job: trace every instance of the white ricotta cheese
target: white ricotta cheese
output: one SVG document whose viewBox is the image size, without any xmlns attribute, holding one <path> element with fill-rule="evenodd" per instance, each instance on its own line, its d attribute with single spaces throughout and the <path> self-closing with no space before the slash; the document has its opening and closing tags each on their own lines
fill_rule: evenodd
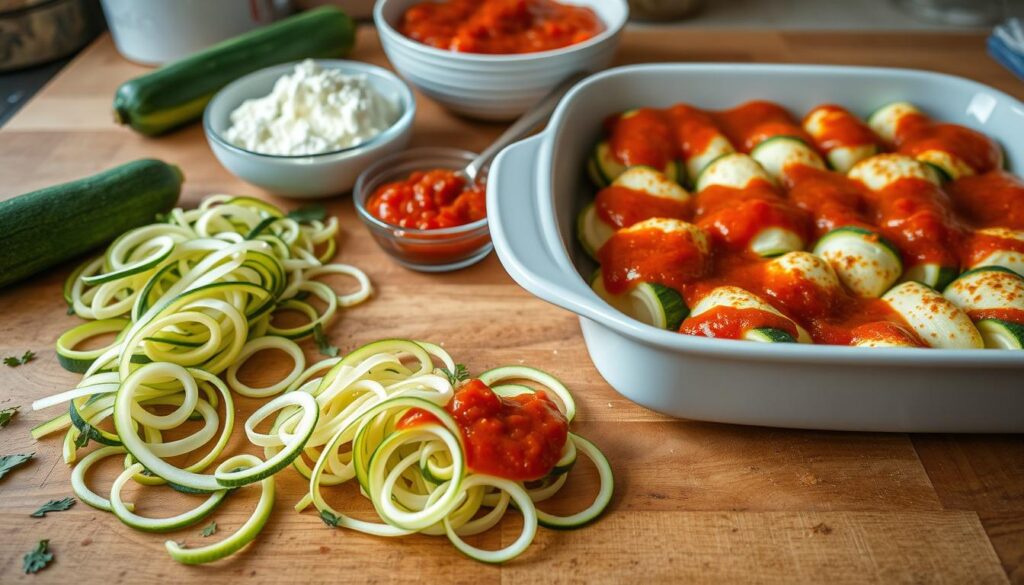
<svg viewBox="0 0 1024 585">
<path fill-rule="evenodd" d="M 246 150 L 273 155 L 306 155 L 324 153 L 358 145 L 383 132 L 393 124 L 397 114 L 395 106 L 374 90 L 364 75 L 347 75 L 337 70 L 321 68 L 314 60 L 306 60 L 296 66 L 293 72 L 278 79 L 270 95 L 244 101 L 230 116 L 231 125 L 224 136 L 227 141 Z"/>
</svg>

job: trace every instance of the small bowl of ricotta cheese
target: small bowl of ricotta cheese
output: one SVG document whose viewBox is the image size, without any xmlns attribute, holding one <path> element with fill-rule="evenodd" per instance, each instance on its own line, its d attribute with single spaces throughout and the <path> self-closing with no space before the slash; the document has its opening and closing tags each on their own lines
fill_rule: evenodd
<svg viewBox="0 0 1024 585">
<path fill-rule="evenodd" d="M 405 148 L 410 140 L 416 101 L 409 87 L 390 71 L 370 64 L 341 60 L 306 60 L 301 62 L 270 67 L 240 78 L 222 89 L 209 103 L 204 114 L 204 131 L 213 152 L 224 167 L 241 179 L 279 195 L 300 198 L 324 197 L 350 191 L 360 172 L 374 161 Z"/>
</svg>

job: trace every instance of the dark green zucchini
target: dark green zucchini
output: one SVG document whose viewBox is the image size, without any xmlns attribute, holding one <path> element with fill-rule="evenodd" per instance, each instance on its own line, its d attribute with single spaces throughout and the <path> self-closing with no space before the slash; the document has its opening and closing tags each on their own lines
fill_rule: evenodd
<svg viewBox="0 0 1024 585">
<path fill-rule="evenodd" d="M 178 168 L 157 160 L 144 159 L 122 165 L 90 177 L 28 193 L 0 202 L 0 287 L 16 282 L 108 242 L 130 229 L 153 222 L 156 215 L 172 209 L 179 197 L 183 176 Z"/>
<path fill-rule="evenodd" d="M 200 118 L 206 105 L 217 91 L 238 78 L 269 66 L 310 58 L 339 58 L 347 55 L 355 41 L 355 24 L 342 10 L 332 7 L 322 7 L 283 20 L 225 41 L 121 85 L 115 94 L 114 105 L 115 120 L 145 135 L 156 136 Z"/>
</svg>

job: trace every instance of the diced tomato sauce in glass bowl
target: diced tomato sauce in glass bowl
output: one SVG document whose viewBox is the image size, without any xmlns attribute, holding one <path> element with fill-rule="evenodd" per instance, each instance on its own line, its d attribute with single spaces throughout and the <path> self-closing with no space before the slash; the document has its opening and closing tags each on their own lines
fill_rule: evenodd
<svg viewBox="0 0 1024 585">
<path fill-rule="evenodd" d="M 418 3 L 406 10 L 399 27 L 401 34 L 413 40 L 434 47 L 458 52 L 488 54 L 518 54 L 553 50 L 577 44 L 593 38 L 606 28 L 592 9 L 548 0 L 443 0 Z"/>
<path fill-rule="evenodd" d="M 406 151 L 381 160 L 363 171 L 352 194 L 357 213 L 379 245 L 402 265 L 419 271 L 438 272 L 461 269 L 482 260 L 492 249 L 486 218 L 485 187 L 483 179 L 473 186 L 455 172 L 475 158 L 475 153 L 455 149 L 435 148 L 420 148 Z"/>
</svg>

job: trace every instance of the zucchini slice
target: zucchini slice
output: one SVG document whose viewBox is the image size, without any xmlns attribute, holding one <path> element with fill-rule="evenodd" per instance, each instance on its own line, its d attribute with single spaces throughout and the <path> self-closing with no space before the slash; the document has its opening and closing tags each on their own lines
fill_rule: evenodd
<svg viewBox="0 0 1024 585">
<path fill-rule="evenodd" d="M 968 316 L 954 304 L 931 288 L 916 282 L 904 282 L 890 289 L 882 298 L 897 312 L 928 346 L 936 348 L 957 349 L 982 349 L 984 345 L 981 335 Z"/>
<path fill-rule="evenodd" d="M 584 251 L 592 258 L 596 260 L 598 250 L 615 234 L 615 228 L 604 222 L 596 213 L 596 207 L 592 202 L 579 213 L 577 220 L 577 237 Z"/>
<path fill-rule="evenodd" d="M 900 281 L 915 281 L 930 287 L 936 290 L 941 291 L 959 275 L 959 268 L 950 266 L 944 266 L 934 263 L 927 263 L 908 267 Z"/>
<path fill-rule="evenodd" d="M 695 188 L 698 192 L 715 185 L 739 189 L 744 188 L 754 180 L 761 180 L 771 183 L 773 182 L 771 177 L 760 164 L 748 155 L 740 153 L 732 153 L 719 157 L 706 166 L 697 178 Z"/>
<path fill-rule="evenodd" d="M 994 250 L 979 260 L 973 262 L 968 268 L 972 269 L 982 267 L 1000 267 L 1008 269 L 1020 275 L 1024 275 L 1024 254 L 1007 246 L 1006 248 Z M 987 228 L 977 231 L 976 233 L 1007 240 L 1024 241 L 1024 231 L 1013 230 L 1002 228 Z"/>
<path fill-rule="evenodd" d="M 790 320 L 773 306 L 755 294 L 739 287 L 726 285 L 717 287 L 698 301 L 691 311 L 690 316 L 695 317 L 719 307 L 727 307 L 739 309 L 756 309 Z M 742 339 L 761 342 L 780 342 L 783 338 L 768 331 L 779 331 L 773 328 L 763 327 L 744 331 Z M 791 320 L 798 334 L 795 341 L 799 343 L 812 343 L 809 333 L 798 324 Z M 792 341 L 792 335 L 785 334 Z"/>
<path fill-rule="evenodd" d="M 725 155 L 734 153 L 735 150 L 730 141 L 724 135 L 718 134 L 709 141 L 704 151 L 685 160 L 685 164 L 687 176 L 692 179 L 697 178 L 708 165 L 715 160 Z"/>
<path fill-rule="evenodd" d="M 1024 349 L 1024 325 L 993 318 L 979 320 L 976 325 L 984 341 L 985 347 L 991 349 L 1014 349 L 1019 350 Z"/>
<path fill-rule="evenodd" d="M 607 141 L 603 140 L 596 145 L 587 162 L 587 173 L 593 184 L 599 188 L 604 188 L 611 184 L 621 175 L 626 172 L 628 167 L 618 160 Z M 681 183 L 683 179 L 681 166 L 678 161 L 673 160 L 668 163 L 663 171 L 664 176 L 673 181 Z"/>
<path fill-rule="evenodd" d="M 884 105 L 873 112 L 868 119 L 868 125 L 873 131 L 887 142 L 891 143 L 895 141 L 897 129 L 901 119 L 906 115 L 917 114 L 921 113 L 919 109 L 911 103 L 904 101 L 899 101 Z"/>
<path fill-rule="evenodd" d="M 644 166 L 634 166 L 626 170 L 613 181 L 613 185 L 645 193 L 652 196 L 675 200 L 685 204 L 690 198 L 690 194 L 673 178 L 653 168 Z"/>
<path fill-rule="evenodd" d="M 813 253 L 827 261 L 832 267 L 842 283 L 857 296 L 868 298 L 878 298 L 898 280 L 903 271 L 903 266 L 899 253 L 895 247 L 881 236 L 869 230 L 852 226 L 845 226 L 833 230 L 821 238 L 814 247 Z"/>
<path fill-rule="evenodd" d="M 776 181 L 780 181 L 784 178 L 787 168 L 796 165 L 800 165 L 818 169 L 824 169 L 824 164 L 819 155 L 801 139 L 790 136 L 774 136 L 761 142 L 751 151 L 750 156 L 760 164 Z"/>
<path fill-rule="evenodd" d="M 878 153 L 879 149 L 874 141 L 858 144 L 847 144 L 840 146 L 832 146 L 829 129 L 837 125 L 841 127 L 848 126 L 861 127 L 862 123 L 850 112 L 842 108 L 828 105 L 816 107 L 809 112 L 802 125 L 804 130 L 815 140 L 816 144 L 826 155 L 826 159 L 830 168 L 844 174 L 848 172 L 855 164 Z"/>
<path fill-rule="evenodd" d="M 976 174 L 973 168 L 969 165 L 961 158 L 949 152 L 940 150 L 932 149 L 915 154 L 916 159 L 936 170 L 938 175 L 943 182 L 947 182 Z"/>
<path fill-rule="evenodd" d="M 893 153 L 886 153 L 876 155 L 861 161 L 852 167 L 847 176 L 862 183 L 869 189 L 873 191 L 879 191 L 899 180 L 908 178 L 924 180 L 939 185 L 941 181 L 939 174 L 935 169 L 915 159 L 905 155 Z"/>
<path fill-rule="evenodd" d="M 593 290 L 610 305 L 636 320 L 661 329 L 676 331 L 689 313 L 689 309 L 680 294 L 671 288 L 656 283 L 640 283 L 626 294 L 612 295 L 604 286 L 603 275 L 600 269 L 592 277 L 591 285 Z"/>
<path fill-rule="evenodd" d="M 762 257 L 769 258 L 779 256 L 788 252 L 802 249 L 805 243 L 801 237 L 793 231 L 779 227 L 769 227 L 761 230 L 751 239 L 749 246 L 752 251 Z"/>
<path fill-rule="evenodd" d="M 767 327 L 762 327 L 749 330 L 744 334 L 743 339 L 750 341 L 769 343 L 797 343 L 797 340 L 792 337 L 792 335 L 785 331 L 779 329 Z"/>
</svg>

